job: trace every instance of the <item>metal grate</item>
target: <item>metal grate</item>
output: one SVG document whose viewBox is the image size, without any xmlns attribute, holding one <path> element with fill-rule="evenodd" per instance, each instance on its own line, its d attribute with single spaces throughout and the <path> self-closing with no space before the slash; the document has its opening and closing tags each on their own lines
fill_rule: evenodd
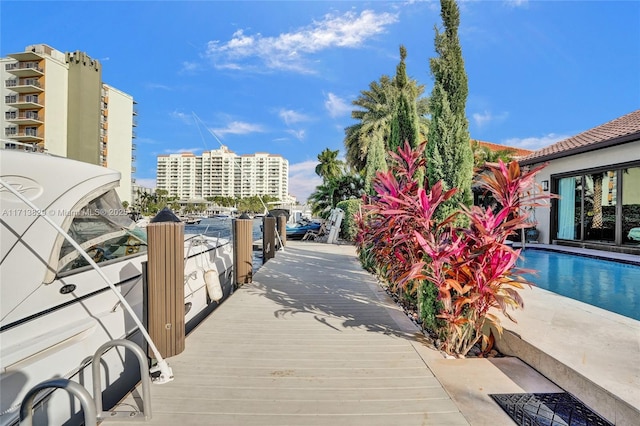
<svg viewBox="0 0 640 426">
<path fill-rule="evenodd" d="M 598 415 L 569 393 L 521 393 L 517 394 L 489 394 L 511 418 L 518 426 L 614 426 L 610 422 Z"/>
</svg>

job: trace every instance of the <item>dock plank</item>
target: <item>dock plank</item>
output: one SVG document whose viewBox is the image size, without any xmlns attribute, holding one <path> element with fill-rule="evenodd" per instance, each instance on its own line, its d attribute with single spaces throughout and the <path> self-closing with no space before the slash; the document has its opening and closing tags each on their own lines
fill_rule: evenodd
<svg viewBox="0 0 640 426">
<path fill-rule="evenodd" d="M 146 422 L 126 422 L 132 425 L 402 425 L 465 425 L 469 423 L 435 377 L 414 345 L 419 337 L 415 329 L 396 322 L 393 316 L 399 314 L 397 307 L 382 296 L 382 291 L 371 276 L 363 271 L 358 262 L 353 247 L 306 242 L 290 242 L 284 252 L 279 252 L 256 272 L 254 282 L 239 289 L 188 336 L 184 352 L 168 360 L 176 378 L 170 383 L 152 386 L 152 419 Z M 117 409 L 121 411 L 141 406 L 136 389 Z"/>
</svg>

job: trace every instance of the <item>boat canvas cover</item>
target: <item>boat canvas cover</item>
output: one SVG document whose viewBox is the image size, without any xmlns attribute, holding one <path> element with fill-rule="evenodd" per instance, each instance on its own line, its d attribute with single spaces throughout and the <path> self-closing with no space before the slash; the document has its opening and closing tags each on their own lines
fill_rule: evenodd
<svg viewBox="0 0 640 426">
<path fill-rule="evenodd" d="M 4 187 L 0 187 L 0 274 L 1 278 L 0 293 L 0 324 L 6 324 L 10 319 L 13 308 L 44 282 L 50 282 L 55 275 L 58 261 L 57 257 L 63 237 L 39 215 L 45 213 L 64 229 L 68 229 L 74 215 L 84 204 L 118 185 L 121 173 L 99 166 L 45 154 L 5 150 L 0 150 L 0 177 L 39 208 L 36 212 Z"/>
</svg>

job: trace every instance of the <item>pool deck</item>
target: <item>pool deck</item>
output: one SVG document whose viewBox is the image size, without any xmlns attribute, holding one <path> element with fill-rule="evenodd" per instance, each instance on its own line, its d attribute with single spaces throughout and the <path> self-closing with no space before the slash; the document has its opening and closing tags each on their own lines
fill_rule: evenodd
<svg viewBox="0 0 640 426">
<path fill-rule="evenodd" d="M 638 425 L 640 417 L 640 321 L 614 313 L 537 288 L 527 288 L 521 293 L 525 302 L 525 309 L 515 313 L 518 323 L 514 324 L 505 319 L 503 324 L 508 331 L 497 345 L 503 353 L 515 355 L 530 365 L 613 423 L 619 425 Z M 532 244 L 524 249 L 546 249 L 636 263 L 640 262 L 639 256 L 552 245 Z"/>
<path fill-rule="evenodd" d="M 353 246 L 291 241 L 255 273 L 254 282 L 239 289 L 188 336 L 184 352 L 168 360 L 177 378 L 171 383 L 152 386 L 153 419 L 146 422 L 127 422 L 142 425 L 248 425 L 252 424 L 345 425 L 379 425 L 412 424 L 492 426 L 514 424 L 489 396 L 493 393 L 569 392 L 616 425 L 637 425 L 640 417 L 640 322 L 536 288 L 524 290 L 525 310 L 514 312 L 519 324 L 503 321 L 506 331 L 499 347 L 504 352 L 518 357 L 453 359 L 427 346 L 418 329 L 393 302 L 372 276 L 361 269 Z M 117 410 L 141 405 L 136 390 Z"/>
</svg>

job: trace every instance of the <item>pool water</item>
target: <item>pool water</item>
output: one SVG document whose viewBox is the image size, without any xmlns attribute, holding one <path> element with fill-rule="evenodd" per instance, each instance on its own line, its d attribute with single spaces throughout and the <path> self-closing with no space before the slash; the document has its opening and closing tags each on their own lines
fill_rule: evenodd
<svg viewBox="0 0 640 426">
<path fill-rule="evenodd" d="M 537 271 L 537 273 L 524 275 L 528 280 L 543 289 L 635 319 L 640 321 L 640 265 L 634 265 L 589 257 L 536 249 L 526 249 L 521 255 L 517 266 Z"/>
</svg>

